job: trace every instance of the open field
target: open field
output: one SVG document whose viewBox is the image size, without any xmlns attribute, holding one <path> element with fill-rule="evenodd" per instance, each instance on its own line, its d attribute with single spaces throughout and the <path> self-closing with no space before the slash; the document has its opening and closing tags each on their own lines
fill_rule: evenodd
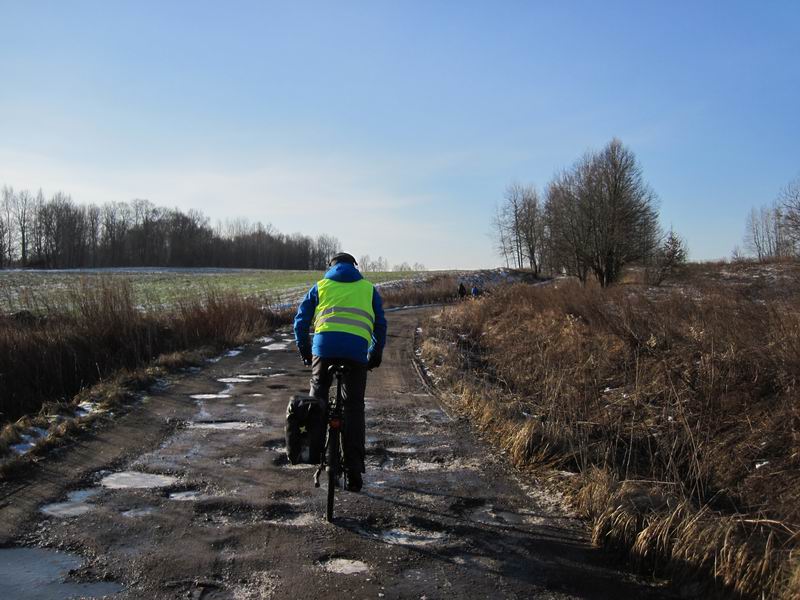
<svg viewBox="0 0 800 600">
<path fill-rule="evenodd" d="M 0 314 L 28 310 L 35 312 L 48 312 L 70 304 L 75 286 L 83 282 L 90 287 L 101 280 L 126 283 L 131 286 L 135 304 L 144 307 L 161 307 L 205 296 L 209 288 L 221 293 L 232 292 L 246 296 L 267 297 L 274 303 L 293 301 L 304 293 L 323 276 L 323 272 L 312 271 L 214 269 L 108 269 L 47 271 L 35 270 L 0 270 Z M 365 274 L 375 284 L 425 277 L 435 274 L 427 272 L 377 272 Z"/>
<path fill-rule="evenodd" d="M 800 410 L 797 399 L 800 368 L 800 281 L 797 263 L 692 264 L 665 286 L 654 288 L 633 284 L 601 290 L 564 280 L 543 286 L 514 286 L 449 309 L 427 323 L 422 355 L 436 382 L 454 394 L 453 406 L 468 417 L 520 467 L 553 467 L 562 472 L 560 479 L 578 511 L 592 520 L 595 542 L 621 549 L 645 570 L 667 573 L 679 581 L 711 580 L 724 597 L 796 598 L 800 590 Z"/>
</svg>

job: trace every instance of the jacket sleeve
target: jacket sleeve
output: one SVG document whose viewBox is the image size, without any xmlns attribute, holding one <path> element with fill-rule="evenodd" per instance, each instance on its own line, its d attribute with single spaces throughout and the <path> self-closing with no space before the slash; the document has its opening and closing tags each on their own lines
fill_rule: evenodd
<svg viewBox="0 0 800 600">
<path fill-rule="evenodd" d="M 385 345 L 387 332 L 387 323 L 382 305 L 382 299 L 376 287 L 373 291 L 372 309 L 375 315 L 375 322 L 373 332 L 373 342 L 370 351 L 375 351 L 382 352 Z"/>
<path fill-rule="evenodd" d="M 317 286 L 315 284 L 306 295 L 300 304 L 294 320 L 294 332 L 296 344 L 299 350 L 310 350 L 309 332 L 316 308 L 319 302 Z"/>
</svg>

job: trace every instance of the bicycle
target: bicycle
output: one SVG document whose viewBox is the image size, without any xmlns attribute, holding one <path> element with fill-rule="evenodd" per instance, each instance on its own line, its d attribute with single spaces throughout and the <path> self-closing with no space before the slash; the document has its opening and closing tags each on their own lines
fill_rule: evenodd
<svg viewBox="0 0 800 600">
<path fill-rule="evenodd" d="M 320 487 L 320 474 L 327 468 L 328 478 L 326 517 L 328 522 L 333 522 L 335 488 L 346 486 L 346 470 L 342 468 L 343 458 L 344 405 L 342 393 L 343 379 L 349 369 L 345 365 L 337 364 L 329 367 L 328 372 L 336 378 L 336 396 L 329 401 L 326 409 L 327 433 L 325 446 L 321 454 L 320 464 L 314 476 L 315 487 Z"/>
</svg>

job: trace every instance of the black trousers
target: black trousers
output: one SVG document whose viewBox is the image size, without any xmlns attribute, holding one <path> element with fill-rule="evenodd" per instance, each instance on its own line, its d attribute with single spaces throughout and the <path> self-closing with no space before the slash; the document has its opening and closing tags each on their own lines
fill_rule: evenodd
<svg viewBox="0 0 800 600">
<path fill-rule="evenodd" d="M 366 364 L 344 359 L 332 359 L 313 356 L 312 361 L 312 376 L 310 382 L 310 395 L 327 402 L 331 385 L 335 383 L 333 376 L 328 373 L 328 368 L 335 364 L 342 364 L 348 367 L 347 373 L 343 378 L 342 390 L 345 421 L 343 435 L 343 443 L 345 468 L 352 471 L 365 472 L 365 428 L 364 399 L 367 377 L 367 368 Z"/>
</svg>

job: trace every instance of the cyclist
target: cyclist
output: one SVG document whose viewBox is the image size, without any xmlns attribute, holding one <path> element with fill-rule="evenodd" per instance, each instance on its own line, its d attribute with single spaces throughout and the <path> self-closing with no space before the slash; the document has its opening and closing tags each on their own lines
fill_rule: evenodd
<svg viewBox="0 0 800 600">
<path fill-rule="evenodd" d="M 362 277 L 354 257 L 346 252 L 332 256 L 325 277 L 310 289 L 299 306 L 294 322 L 295 341 L 304 364 L 312 366 L 309 394 L 327 403 L 332 377 L 327 368 L 334 364 L 342 364 L 348 367 L 343 383 L 344 413 L 345 418 L 343 442 L 345 465 L 347 472 L 347 490 L 360 491 L 364 472 L 365 442 L 364 396 L 368 371 L 380 366 L 385 343 L 387 326 L 380 295 L 371 283 Z M 314 325 L 313 344 L 309 343 L 309 331 L 313 319 Z"/>
</svg>

